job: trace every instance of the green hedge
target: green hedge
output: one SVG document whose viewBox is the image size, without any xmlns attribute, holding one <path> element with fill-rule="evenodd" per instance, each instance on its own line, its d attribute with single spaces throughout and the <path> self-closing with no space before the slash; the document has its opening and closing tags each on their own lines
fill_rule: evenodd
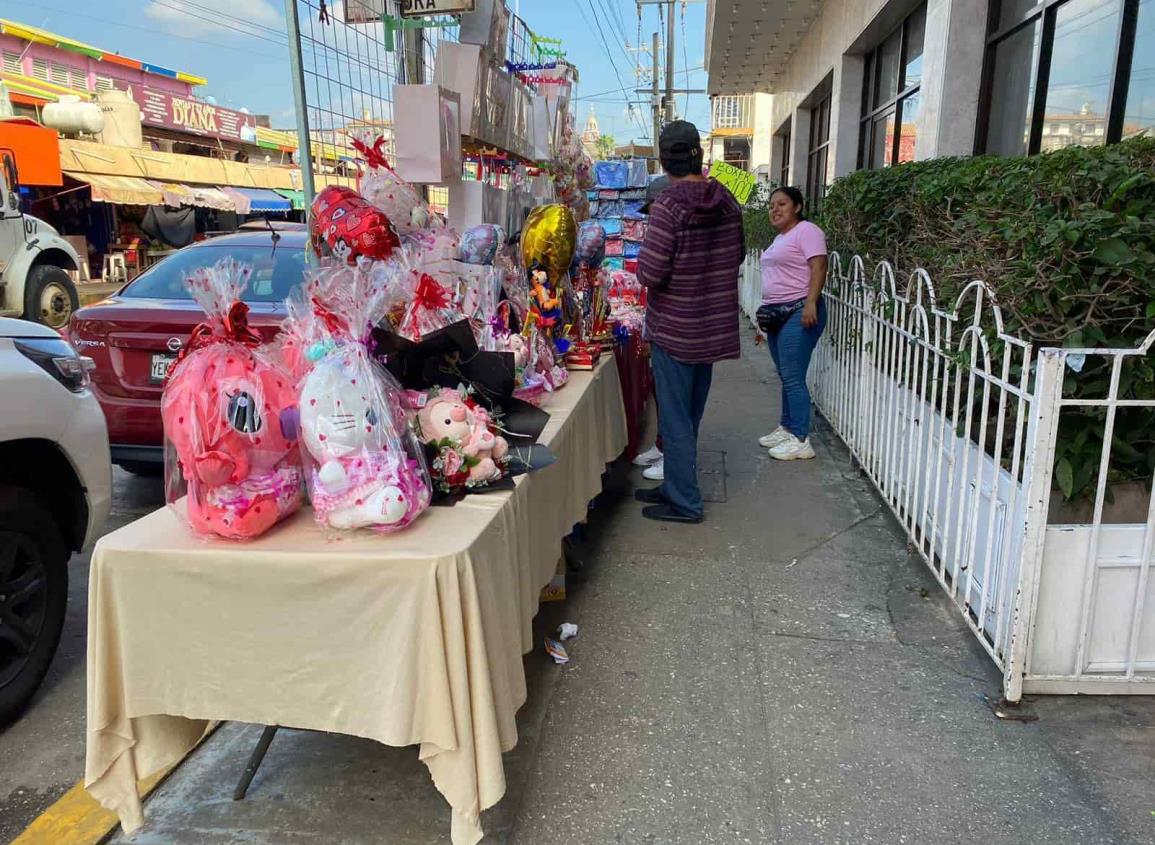
<svg viewBox="0 0 1155 845">
<path fill-rule="evenodd" d="M 846 256 L 861 254 L 870 270 L 878 260 L 891 260 L 901 281 L 916 267 L 926 268 L 934 281 L 940 307 L 950 307 L 966 282 L 979 277 L 993 286 L 1009 332 L 1044 345 L 1075 347 L 1134 347 L 1155 327 L 1155 139 L 1138 139 L 1107 147 L 1076 148 L 1030 157 L 985 157 L 940 159 L 851 174 L 835 181 L 816 220 L 825 230 L 830 248 Z M 1101 411 L 1063 413 L 1056 480 L 1068 499 L 1093 488 L 1103 428 Z M 1111 480 L 1151 477 L 1155 464 L 1155 414 L 1149 409 L 1126 409 L 1116 419 Z M 1064 391 L 1070 396 L 1104 397 L 1110 368 L 1092 358 L 1082 373 L 1068 372 Z M 1155 354 L 1125 367 L 1122 396 L 1155 399 Z M 764 247 L 772 238 L 762 193 L 747 207 L 746 228 L 750 247 Z"/>
</svg>

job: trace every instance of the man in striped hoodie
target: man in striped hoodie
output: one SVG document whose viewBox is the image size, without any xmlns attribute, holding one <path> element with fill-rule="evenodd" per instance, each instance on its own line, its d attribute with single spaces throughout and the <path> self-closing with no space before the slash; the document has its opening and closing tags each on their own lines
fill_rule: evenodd
<svg viewBox="0 0 1155 845">
<path fill-rule="evenodd" d="M 660 487 L 635 492 L 636 499 L 650 505 L 643 510 L 644 517 L 664 521 L 695 523 L 703 521 L 703 505 L 697 478 L 697 444 L 699 428 L 711 384 L 713 362 L 740 356 L 738 278 L 745 250 L 740 207 L 728 190 L 717 181 L 703 177 L 700 137 L 694 124 L 676 120 L 662 130 L 659 142 L 660 162 L 671 183 L 653 202 L 638 267 L 638 280 L 649 289 L 646 328 L 651 350 L 665 460 L 665 480 Z"/>
</svg>

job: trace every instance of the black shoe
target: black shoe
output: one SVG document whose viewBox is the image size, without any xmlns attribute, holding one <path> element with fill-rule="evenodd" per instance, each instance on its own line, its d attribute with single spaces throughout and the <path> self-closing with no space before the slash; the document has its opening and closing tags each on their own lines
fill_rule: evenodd
<svg viewBox="0 0 1155 845">
<path fill-rule="evenodd" d="M 668 502 L 644 508 L 642 512 L 643 517 L 653 520 L 682 523 L 697 524 L 703 521 L 703 515 L 689 515 L 676 510 Z"/>
<path fill-rule="evenodd" d="M 668 499 L 661 493 L 661 486 L 655 488 L 637 489 L 634 492 L 634 498 L 638 501 L 647 504 L 655 505 L 668 503 Z"/>
</svg>

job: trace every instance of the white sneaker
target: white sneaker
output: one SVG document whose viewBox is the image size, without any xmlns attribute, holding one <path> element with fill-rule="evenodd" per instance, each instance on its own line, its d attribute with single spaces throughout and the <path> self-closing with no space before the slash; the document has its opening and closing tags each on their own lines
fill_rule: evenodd
<svg viewBox="0 0 1155 845">
<path fill-rule="evenodd" d="M 642 474 L 645 479 L 659 481 L 664 480 L 664 458 L 659 458 L 656 462 L 646 468 Z"/>
<path fill-rule="evenodd" d="M 639 454 L 634 458 L 633 463 L 638 466 L 643 466 L 648 467 L 662 460 L 663 454 L 655 445 L 648 450 Z"/>
<path fill-rule="evenodd" d="M 809 437 L 805 440 L 800 440 L 792 434 L 788 434 L 788 439 L 771 448 L 769 452 L 770 457 L 779 460 L 802 460 L 815 458 L 815 453 L 809 442 Z"/>
<path fill-rule="evenodd" d="M 763 447 L 768 449 L 776 446 L 785 441 L 792 435 L 781 425 L 772 432 L 759 438 L 759 444 Z"/>
</svg>

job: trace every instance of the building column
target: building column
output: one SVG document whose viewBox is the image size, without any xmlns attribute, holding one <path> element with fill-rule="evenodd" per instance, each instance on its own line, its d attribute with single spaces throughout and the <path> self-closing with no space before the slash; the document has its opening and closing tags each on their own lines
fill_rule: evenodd
<svg viewBox="0 0 1155 845">
<path fill-rule="evenodd" d="M 828 175 L 831 180 L 858 170 L 858 153 L 865 58 L 858 55 L 845 55 L 835 65 L 832 90 L 830 139 L 831 146 L 828 166 Z"/>
<path fill-rule="evenodd" d="M 928 0 L 920 113 L 917 123 L 916 159 L 921 160 L 938 157 L 972 155 L 974 150 L 982 71 L 985 54 L 985 28 L 989 0 Z"/>
<path fill-rule="evenodd" d="M 792 185 L 804 191 L 807 179 L 808 165 L 809 140 L 812 114 L 810 109 L 796 108 L 792 116 L 791 144 L 788 153 L 790 157 L 790 171 L 789 176 Z"/>
</svg>

